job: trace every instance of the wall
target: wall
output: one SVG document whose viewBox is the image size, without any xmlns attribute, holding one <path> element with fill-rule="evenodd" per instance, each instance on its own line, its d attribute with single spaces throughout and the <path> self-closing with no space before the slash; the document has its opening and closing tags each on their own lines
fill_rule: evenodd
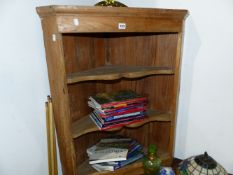
<svg viewBox="0 0 233 175">
<path fill-rule="evenodd" d="M 199 0 L 120 0 L 129 6 L 144 7 L 183 8 L 190 10 L 190 14 L 186 21 L 184 46 L 183 53 L 183 62 L 180 99 L 177 126 L 177 131 L 175 157 L 184 158 L 193 155 L 200 154 L 206 151 L 217 160 L 231 173 L 233 173 L 233 150 L 232 152 L 233 142 L 232 136 L 233 114 L 233 95 L 232 91 L 233 87 L 233 54 L 232 50 L 233 42 L 233 37 L 232 33 L 233 25 L 233 21 L 231 18 L 233 15 L 233 1 L 229 0 L 207 0 L 203 1 Z M 88 0 L 39 0 L 31 1 L 1 0 L 0 11 L 0 19 L 1 23 L 0 34 L 0 46 L 1 50 L 0 65 L 0 80 L 1 84 L 0 89 L 0 136 L 1 140 L 0 145 L 0 174 L 5 175 L 13 175 L 17 174 L 30 175 L 37 175 L 47 174 L 47 157 L 46 134 L 44 104 L 47 94 L 49 94 L 49 88 L 40 20 L 35 10 L 36 6 L 51 4 L 74 4 L 91 5 L 98 1 Z"/>
<path fill-rule="evenodd" d="M 52 4 L 74 4 L 93 5 L 89 0 L 35 0 L 31 1 L 5 0 L 1 0 L 0 5 L 0 19 L 1 23 L 0 32 L 0 48 L 1 52 L 0 63 L 0 80 L 1 84 L 0 89 L 0 170 L 0 175 L 44 175 L 48 174 L 47 159 L 47 147 L 44 103 L 48 94 L 50 94 L 47 73 L 47 68 L 45 60 L 45 55 L 42 32 L 39 16 L 37 14 L 35 8 L 37 6 Z"/>
</svg>

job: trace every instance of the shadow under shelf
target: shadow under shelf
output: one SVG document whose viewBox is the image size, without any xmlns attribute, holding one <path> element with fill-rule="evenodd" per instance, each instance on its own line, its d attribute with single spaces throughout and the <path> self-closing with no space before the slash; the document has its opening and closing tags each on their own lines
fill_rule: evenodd
<svg viewBox="0 0 233 175">
<path fill-rule="evenodd" d="M 118 127 L 108 130 L 103 130 L 106 131 L 116 131 L 122 129 L 123 127 L 134 128 L 139 127 L 147 123 L 152 122 L 158 121 L 163 122 L 170 122 L 172 118 L 172 114 L 169 112 L 163 112 L 152 110 L 147 110 L 147 115 L 143 121 L 127 125 Z M 97 131 L 101 131 L 90 118 L 89 115 L 88 115 L 76 121 L 72 124 L 72 136 L 73 138 L 77 138 L 85 134 Z"/>
</svg>

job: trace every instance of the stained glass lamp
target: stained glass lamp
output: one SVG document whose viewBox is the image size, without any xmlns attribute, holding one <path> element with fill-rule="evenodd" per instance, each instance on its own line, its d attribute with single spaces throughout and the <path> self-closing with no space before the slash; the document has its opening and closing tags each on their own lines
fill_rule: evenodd
<svg viewBox="0 0 233 175">
<path fill-rule="evenodd" d="M 95 4 L 95 6 L 105 6 L 120 7 L 128 7 L 126 5 L 120 2 L 113 0 L 104 0 L 102 1 L 98 2 L 100 3 Z"/>
<path fill-rule="evenodd" d="M 228 175 L 228 174 L 224 168 L 219 164 L 211 157 L 205 152 L 204 154 L 196 156 L 191 157 L 187 159 L 186 159 L 180 163 L 178 168 L 179 168 L 180 175 Z"/>
</svg>

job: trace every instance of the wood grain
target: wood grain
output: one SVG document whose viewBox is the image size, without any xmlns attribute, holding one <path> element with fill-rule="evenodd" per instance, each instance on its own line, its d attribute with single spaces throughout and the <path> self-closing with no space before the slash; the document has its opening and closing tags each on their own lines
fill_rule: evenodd
<svg viewBox="0 0 233 175">
<path fill-rule="evenodd" d="M 87 116 L 83 117 L 79 120 L 75 121 L 72 126 L 72 132 L 73 138 L 76 138 L 88 133 L 98 131 L 100 130 L 98 128 L 90 118 L 88 114 Z M 167 122 L 171 121 L 171 114 L 167 112 L 162 112 L 150 110 L 147 113 L 148 116 L 144 119 L 144 121 L 137 123 L 124 126 L 125 127 L 133 128 L 142 126 L 143 125 L 150 122 L 162 121 L 166 121 Z M 122 129 L 122 127 L 119 127 L 108 130 L 104 130 L 107 131 L 116 131 Z"/>
<path fill-rule="evenodd" d="M 62 170 L 64 175 L 76 174 L 77 171 L 76 166 L 76 160 L 75 151 L 71 134 L 71 122 L 69 117 L 70 113 L 69 101 L 68 96 L 68 92 L 66 84 L 66 76 L 65 71 L 63 54 L 61 36 L 57 33 L 55 21 L 54 17 L 49 17 L 42 20 L 42 25 L 44 34 L 44 38 L 46 53 L 46 57 L 48 68 L 48 72 L 50 85 L 51 95 L 53 106 L 54 117 L 57 134 L 60 156 L 62 165 Z M 53 35 L 55 35 L 57 40 L 53 42 Z"/>
<path fill-rule="evenodd" d="M 163 67 L 142 66 L 129 66 L 119 65 L 116 65 L 112 66 L 108 66 L 100 67 L 81 72 L 70 74 L 67 77 L 67 83 L 70 84 L 79 82 L 83 81 L 98 80 L 113 80 L 123 78 L 138 78 L 156 74 L 174 74 L 173 70 L 171 68 Z"/>
</svg>

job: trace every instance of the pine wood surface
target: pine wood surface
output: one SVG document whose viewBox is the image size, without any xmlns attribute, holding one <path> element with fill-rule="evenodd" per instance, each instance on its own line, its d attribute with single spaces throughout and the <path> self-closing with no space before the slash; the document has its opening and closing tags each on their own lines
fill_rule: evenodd
<svg viewBox="0 0 233 175">
<path fill-rule="evenodd" d="M 127 27 L 124 32 L 178 32 L 182 31 L 182 20 L 188 11 L 184 10 L 175 10 L 165 9 L 167 10 L 144 8 L 127 8 L 121 7 L 115 8 L 113 7 L 108 9 L 101 7 L 91 7 L 69 6 L 49 6 L 37 8 L 37 11 L 40 15 L 42 17 L 50 15 L 56 15 L 58 27 L 58 31 L 62 33 L 85 32 L 122 32 L 117 27 L 118 23 L 127 23 Z M 73 19 L 79 19 L 79 25 L 74 25 Z M 157 23 L 153 23 L 156 18 Z M 114 20 L 111 18 L 114 17 Z"/>
<path fill-rule="evenodd" d="M 67 77 L 67 83 L 70 84 L 83 81 L 98 80 L 113 80 L 123 78 L 136 78 L 157 74 L 174 74 L 174 72 L 169 68 L 158 67 L 144 66 L 123 66 L 120 65 L 116 66 L 109 66 L 99 67 L 94 69 L 81 72 L 77 73 L 69 74 Z"/>
<path fill-rule="evenodd" d="M 83 175 L 82 172 L 85 172 L 85 166 L 80 165 L 87 159 L 86 148 L 94 144 L 100 139 L 109 135 L 114 134 L 124 135 L 138 140 L 145 148 L 152 144 L 156 144 L 160 150 L 164 150 L 168 158 L 166 163 L 170 164 L 172 159 L 174 148 L 174 141 L 179 83 L 183 33 L 183 22 L 187 14 L 186 10 L 153 9 L 139 8 L 117 8 L 95 7 L 63 6 L 49 6 L 45 7 L 38 7 L 37 11 L 42 19 L 42 25 L 43 29 L 51 93 L 54 109 L 54 116 L 58 139 L 63 175 Z M 99 92 L 110 92 L 124 89 L 130 89 L 135 91 L 140 94 L 148 96 L 149 101 L 148 109 L 152 110 L 165 111 L 165 113 L 153 115 L 140 124 L 119 128 L 111 132 L 102 132 L 97 130 L 87 119 L 87 115 L 91 113 L 92 109 L 88 107 L 87 102 L 88 97 Z M 135 169 L 128 167 L 118 171 L 118 174 L 126 174 L 130 172 L 139 172 L 142 170 L 135 165 Z M 126 29 L 119 29 L 119 23 L 125 23 Z M 122 71 L 122 67 L 128 68 Z M 109 66 L 114 67 L 109 70 Z"/>
<path fill-rule="evenodd" d="M 72 128 L 72 132 L 73 138 L 76 138 L 90 132 L 99 131 L 98 127 L 96 126 L 90 118 L 89 115 L 88 115 L 73 123 Z M 150 122 L 156 121 L 160 121 L 167 122 L 171 121 L 171 114 L 169 113 L 154 111 L 150 110 L 146 113 L 148 113 L 148 115 L 142 122 L 131 124 L 124 126 L 119 127 L 107 130 L 104 131 L 114 131 L 122 129 L 123 127 L 127 127 L 132 128 L 138 127 Z"/>
<path fill-rule="evenodd" d="M 61 37 L 61 35 L 59 40 L 59 34 L 57 34 L 55 19 L 53 17 L 49 17 L 41 21 L 44 33 L 44 41 L 46 53 L 46 57 L 48 68 L 48 73 L 50 85 L 52 101 L 53 105 L 54 118 L 56 127 L 58 141 L 61 161 L 62 165 L 62 169 L 64 173 L 68 175 L 77 174 L 76 163 L 76 157 L 71 132 L 71 120 L 68 116 L 70 115 L 69 101 L 68 96 L 68 92 L 66 84 L 65 68 L 64 64 Z M 56 33 L 57 40 L 55 43 L 52 39 L 52 35 Z"/>
</svg>

